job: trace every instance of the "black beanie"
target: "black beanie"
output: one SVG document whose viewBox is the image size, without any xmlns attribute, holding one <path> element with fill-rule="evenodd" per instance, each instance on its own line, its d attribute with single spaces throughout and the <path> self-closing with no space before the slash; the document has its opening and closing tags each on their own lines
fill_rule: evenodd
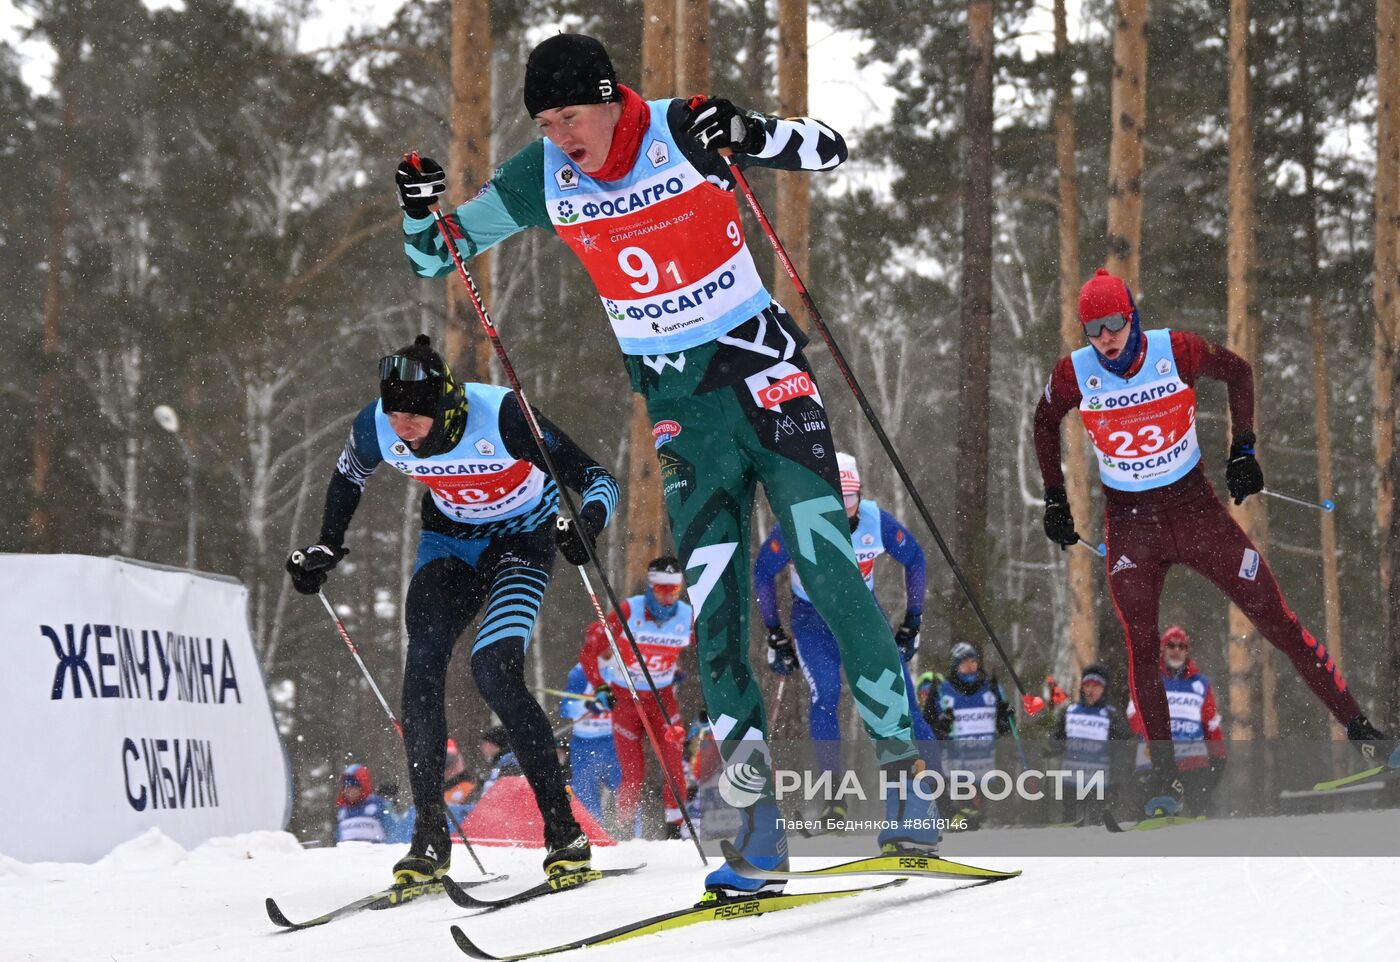
<svg viewBox="0 0 1400 962">
<path fill-rule="evenodd" d="M 438 418 L 440 405 L 444 392 L 444 385 L 450 378 L 447 367 L 441 356 L 431 348 L 431 339 L 426 334 L 419 334 L 411 345 L 396 351 L 393 356 L 407 357 L 417 361 L 427 368 L 429 375 L 425 380 L 405 381 L 394 377 L 380 382 L 382 406 L 385 413 L 400 412 L 429 417 Z"/>
<path fill-rule="evenodd" d="M 532 118 L 542 111 L 573 105 L 618 102 L 622 99 L 614 67 L 605 48 L 595 38 L 576 34 L 560 34 L 548 38 L 535 47 L 527 61 L 524 85 L 524 105 Z"/>
</svg>

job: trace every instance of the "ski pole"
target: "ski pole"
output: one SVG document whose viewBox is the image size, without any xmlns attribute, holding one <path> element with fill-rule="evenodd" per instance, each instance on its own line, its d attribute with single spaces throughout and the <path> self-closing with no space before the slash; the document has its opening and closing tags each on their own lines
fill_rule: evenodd
<svg viewBox="0 0 1400 962">
<path fill-rule="evenodd" d="M 1102 543 L 1095 545 L 1081 538 L 1076 543 L 1100 557 L 1106 557 L 1107 553 L 1106 544 Z"/>
<path fill-rule="evenodd" d="M 769 720 L 769 733 L 773 733 L 781 708 L 785 688 L 786 676 L 780 676 L 778 686 Z"/>
<path fill-rule="evenodd" d="M 403 737 L 403 727 L 394 714 L 368 670 L 342 621 L 322 591 L 318 591 L 317 595 L 331 618 L 340 636 L 350 651 L 370 687 L 399 736 Z M 443 806 L 448 820 L 454 829 L 462 839 L 464 847 L 482 874 L 488 874 L 477 856 L 460 824 L 448 805 Z M 299 551 L 293 553 L 292 560 L 294 564 L 300 564 L 304 559 L 303 553 Z"/>
<path fill-rule="evenodd" d="M 1334 502 L 1329 499 L 1318 502 L 1302 499 L 1268 489 L 1263 487 L 1260 493 L 1277 499 L 1329 513 L 1333 512 L 1335 508 Z"/>
<path fill-rule="evenodd" d="M 1029 766 L 1017 725 L 1014 710 L 1010 714 L 1008 720 L 1010 729 L 1022 771 L 1027 770 Z M 1005 698 L 1004 690 L 999 682 L 994 682 L 998 693 L 1004 701 Z"/>
<path fill-rule="evenodd" d="M 567 700 L 571 699 L 582 700 L 587 700 L 593 696 L 578 693 L 568 692 L 560 690 L 544 687 L 530 689 L 534 692 L 552 696 Z"/>
<path fill-rule="evenodd" d="M 1043 697 L 1030 694 L 1022 682 L 978 601 L 972 588 L 955 559 L 863 390 L 793 264 L 741 169 L 733 162 L 731 149 L 724 148 L 719 151 L 795 288 L 807 312 L 833 357 L 839 370 L 855 397 L 925 523 L 929 529 L 983 630 L 999 654 L 1022 698 L 1024 709 L 1033 715 L 1044 707 Z"/>
<path fill-rule="evenodd" d="M 592 543 L 581 523 L 577 508 L 555 465 L 541 430 L 492 319 L 457 248 L 446 218 L 438 207 L 433 206 L 432 215 L 446 248 L 466 288 L 470 301 L 510 385 L 551 479 L 556 487 L 562 511 L 556 519 L 556 526 L 565 527 L 565 515 L 578 531 L 589 561 L 596 570 L 612 610 L 618 613 L 621 626 L 663 719 L 668 715 L 644 658 L 626 619 L 620 616 L 621 606 Z M 673 775 L 666 765 L 660 743 L 645 712 L 638 712 L 662 770 L 676 800 L 683 801 L 686 793 L 679 791 Z M 584 566 L 578 564 L 577 568 L 598 618 L 613 645 L 620 662 L 624 664 L 607 624 L 605 615 Z M 681 804 L 681 812 L 703 864 L 708 865 L 708 860 L 700 846 L 698 837 L 685 806 Z M 412 150 L 404 159 L 419 167 L 419 154 Z M 627 671 L 628 687 L 632 688 L 630 675 Z"/>
</svg>

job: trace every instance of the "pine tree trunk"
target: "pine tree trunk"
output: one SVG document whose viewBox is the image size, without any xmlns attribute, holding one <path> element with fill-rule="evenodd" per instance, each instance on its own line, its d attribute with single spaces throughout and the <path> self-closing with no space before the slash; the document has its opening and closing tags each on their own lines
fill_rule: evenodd
<svg viewBox="0 0 1400 962">
<path fill-rule="evenodd" d="M 1400 267 L 1400 242 L 1397 238 L 1397 193 L 1400 189 L 1400 143 L 1397 139 L 1397 79 L 1400 75 L 1400 53 L 1396 53 L 1400 37 L 1400 3 L 1395 0 L 1376 0 L 1378 109 L 1376 117 L 1377 155 L 1375 185 L 1375 225 L 1373 295 L 1375 308 L 1374 377 L 1375 390 L 1374 439 L 1377 477 L 1376 488 L 1376 530 L 1381 542 L 1379 573 L 1382 597 L 1389 592 L 1391 577 L 1390 553 L 1396 549 L 1387 542 L 1395 490 L 1390 465 L 1396 418 L 1392 383 L 1394 378 L 1397 330 L 1396 316 L 1397 294 L 1396 272 Z"/>
<path fill-rule="evenodd" d="M 676 0 L 675 42 L 677 51 L 676 58 L 676 76 L 674 93 L 678 96 L 687 97 L 701 93 L 708 93 L 711 85 L 710 0 Z"/>
<path fill-rule="evenodd" d="M 626 533 L 626 584 L 640 584 L 650 560 L 662 554 L 667 541 L 658 464 L 651 422 L 641 395 L 633 395 L 628 461 Z M 671 95 L 676 71 L 676 0 L 644 0 L 641 94 L 649 99 Z"/>
<path fill-rule="evenodd" d="M 777 55 L 778 114 L 785 117 L 804 116 L 808 114 L 808 0 L 777 0 L 778 30 Z M 776 229 L 799 276 L 805 281 L 810 273 L 810 173 L 786 172 L 777 179 Z M 772 289 L 775 299 L 786 306 L 801 326 L 806 327 L 807 319 L 800 309 L 796 290 L 780 259 L 774 257 Z"/>
<path fill-rule="evenodd" d="M 1393 344 L 1400 329 L 1400 253 L 1397 249 L 1397 237 L 1400 233 L 1400 0 L 1377 0 L 1377 161 L 1375 199 L 1375 278 L 1374 283 L 1376 346 L 1375 378 L 1376 382 L 1377 529 L 1384 542 L 1380 557 L 1382 597 L 1386 598 L 1389 677 L 1386 713 L 1389 730 L 1400 728 L 1400 592 L 1390 576 L 1400 552 L 1400 511 L 1396 511 L 1393 480 L 1400 467 L 1400 445 L 1395 444 L 1396 419 L 1392 400 L 1396 392 L 1395 380 L 1400 372 L 1394 362 Z"/>
<path fill-rule="evenodd" d="M 1318 219 L 1318 198 L 1315 180 L 1317 131 L 1309 93 L 1311 89 L 1310 45 L 1306 22 L 1307 0 L 1299 0 L 1296 4 L 1302 113 L 1302 136 L 1307 156 L 1303 167 L 1308 220 L 1305 228 L 1308 265 L 1308 312 L 1313 361 L 1314 418 L 1317 467 L 1317 496 L 1319 501 L 1329 501 L 1333 495 L 1332 443 L 1330 423 L 1330 398 L 1326 339 L 1327 327 L 1323 312 L 1323 293 L 1318 287 L 1320 280 L 1320 235 Z M 1340 667 L 1343 663 L 1343 648 L 1340 589 L 1335 514 L 1320 511 L 1320 541 L 1323 569 L 1323 584 L 1325 647 Z M 1345 733 L 1339 725 L 1331 725 L 1333 740 L 1343 739 Z"/>
<path fill-rule="evenodd" d="M 441 208 L 446 214 L 474 194 L 476 186 L 486 182 L 491 172 L 492 85 L 491 62 L 492 41 L 488 0 L 451 0 L 451 53 L 450 142 L 447 169 L 447 188 Z M 445 278 L 447 315 L 442 352 L 458 381 L 490 380 L 492 351 L 488 338 L 480 333 L 479 322 L 465 285 L 455 271 Z M 487 252 L 474 259 L 469 268 L 488 311 L 491 305 L 491 254 Z"/>
<path fill-rule="evenodd" d="M 50 485 L 62 422 L 62 398 L 61 325 L 63 309 L 63 275 L 68 227 L 71 217 L 72 156 L 68 146 L 78 138 L 77 72 L 82 41 L 81 26 L 74 13 L 71 22 L 61 24 L 62 35 L 54 38 L 60 57 L 55 70 L 56 92 L 63 103 L 59 155 L 54 173 L 46 255 L 46 286 L 43 308 L 42 371 L 40 375 L 32 434 L 31 508 L 28 523 L 28 550 L 35 552 L 50 552 L 59 549 L 53 523 L 53 492 Z"/>
<path fill-rule="evenodd" d="M 1227 342 L 1229 349 L 1255 364 L 1257 352 L 1257 325 L 1251 313 L 1251 271 L 1254 255 L 1254 185 L 1248 47 L 1249 17 L 1248 0 L 1231 0 L 1229 20 L 1229 50 L 1230 66 L 1229 99 L 1227 266 Z M 1238 608 L 1230 606 L 1228 642 L 1230 737 L 1239 740 L 1250 740 L 1260 733 L 1260 722 L 1266 730 L 1275 727 L 1277 722 L 1255 708 L 1255 697 L 1260 688 L 1261 673 L 1269 663 L 1257 656 L 1264 646 L 1254 626 Z M 1231 509 L 1237 521 L 1258 548 L 1262 551 L 1267 534 L 1267 520 L 1262 497 L 1256 496 Z M 1256 423 L 1261 417 L 1256 402 Z"/>
<path fill-rule="evenodd" d="M 963 201 L 963 230 L 958 427 L 957 544 L 962 563 L 973 586 L 982 583 L 985 572 L 988 467 L 989 463 L 990 338 L 992 306 L 992 263 L 993 65 L 994 49 L 992 0 L 968 0 L 968 44 Z M 957 607 L 959 630 L 970 639 L 976 629 L 970 608 L 961 599 Z"/>
<path fill-rule="evenodd" d="M 1110 143 L 1106 267 L 1113 274 L 1123 279 L 1136 295 L 1139 291 L 1140 250 L 1142 207 L 1142 182 L 1147 80 L 1147 0 L 1116 0 L 1116 16 L 1113 45 L 1114 68 L 1111 92 L 1112 133 Z"/>
<path fill-rule="evenodd" d="M 1077 301 L 1081 279 L 1079 244 L 1080 219 L 1076 153 L 1076 128 L 1065 0 L 1054 0 L 1054 39 L 1057 61 L 1054 119 L 1058 173 L 1060 333 L 1063 348 L 1068 353 L 1083 346 L 1084 339 L 1078 318 Z M 1097 630 L 1094 557 L 1082 549 L 1067 551 L 1070 643 L 1075 676 L 1097 658 Z M 1073 514 L 1082 529 L 1088 525 L 1092 510 L 1086 434 L 1075 411 L 1064 420 L 1062 430 L 1066 489 Z"/>
</svg>

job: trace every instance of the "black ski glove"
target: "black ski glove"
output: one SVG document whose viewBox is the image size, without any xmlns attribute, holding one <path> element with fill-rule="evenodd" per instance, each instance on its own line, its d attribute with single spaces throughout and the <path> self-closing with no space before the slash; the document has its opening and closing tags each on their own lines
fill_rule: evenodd
<svg viewBox="0 0 1400 962">
<path fill-rule="evenodd" d="M 776 674 L 787 675 L 799 664 L 793 642 L 787 631 L 780 625 L 768 629 L 766 641 L 768 648 L 768 661 L 770 669 Z"/>
<path fill-rule="evenodd" d="M 336 566 L 343 557 L 349 553 L 349 549 L 342 546 L 331 546 L 323 544 L 315 544 L 293 552 L 288 558 L 285 567 L 291 577 L 295 589 L 301 594 L 310 595 L 318 593 L 326 581 L 328 572 Z"/>
<path fill-rule="evenodd" d="M 1065 489 L 1059 485 L 1045 489 L 1045 507 L 1043 521 L 1044 530 L 1048 538 L 1061 546 L 1063 550 L 1077 543 L 1081 539 L 1075 530 L 1074 521 Z"/>
<path fill-rule="evenodd" d="M 1262 470 L 1254 455 L 1255 435 L 1251 432 L 1245 432 L 1236 438 L 1231 447 L 1226 472 L 1226 480 L 1227 488 L 1236 505 L 1241 505 L 1246 498 L 1263 490 L 1264 480 Z"/>
<path fill-rule="evenodd" d="M 740 110 L 727 99 L 706 97 L 698 94 L 687 103 L 687 114 L 684 120 L 686 129 L 704 149 L 717 151 L 726 147 L 739 154 L 752 154 L 761 149 L 766 141 L 763 121 Z"/>
<path fill-rule="evenodd" d="M 419 157 L 415 154 L 407 154 L 395 173 L 400 206 L 409 217 L 420 218 L 429 216 L 430 208 L 445 191 L 445 170 L 434 160 L 427 157 Z"/>
<path fill-rule="evenodd" d="M 556 541 L 559 551 L 570 564 L 580 566 L 587 564 L 589 557 L 588 550 L 582 539 L 587 536 L 589 546 L 595 544 L 598 533 L 604 528 L 603 509 L 597 501 L 586 504 L 579 512 L 579 517 L 583 531 L 579 531 L 570 520 L 561 515 L 556 518 Z"/>
<path fill-rule="evenodd" d="M 909 662 L 919 649 L 921 617 L 912 613 L 906 612 L 903 622 L 895 632 L 894 636 L 904 662 Z"/>
<path fill-rule="evenodd" d="M 602 683 L 595 691 L 594 697 L 584 704 L 591 713 L 602 713 L 611 711 L 615 704 L 613 691 L 609 683 Z"/>
</svg>

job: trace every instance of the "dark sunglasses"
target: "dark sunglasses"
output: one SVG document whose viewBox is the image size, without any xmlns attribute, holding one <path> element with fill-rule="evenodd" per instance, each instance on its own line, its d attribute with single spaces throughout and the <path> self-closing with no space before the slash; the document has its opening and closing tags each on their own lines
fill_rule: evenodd
<svg viewBox="0 0 1400 962">
<path fill-rule="evenodd" d="M 1164 647 L 1168 649 L 1177 650 L 1189 650 L 1189 645 L 1181 643 L 1169 642 Z"/>
<path fill-rule="evenodd" d="M 1105 330 L 1115 333 L 1122 330 L 1130 321 L 1129 317 L 1121 313 L 1116 313 L 1092 320 L 1084 322 L 1083 328 L 1087 336 L 1091 338 L 1098 337 Z"/>
<path fill-rule="evenodd" d="M 379 376 L 381 380 L 420 381 L 439 376 L 440 372 L 434 371 L 418 360 L 401 355 L 392 355 L 381 358 L 379 365 Z"/>
</svg>

